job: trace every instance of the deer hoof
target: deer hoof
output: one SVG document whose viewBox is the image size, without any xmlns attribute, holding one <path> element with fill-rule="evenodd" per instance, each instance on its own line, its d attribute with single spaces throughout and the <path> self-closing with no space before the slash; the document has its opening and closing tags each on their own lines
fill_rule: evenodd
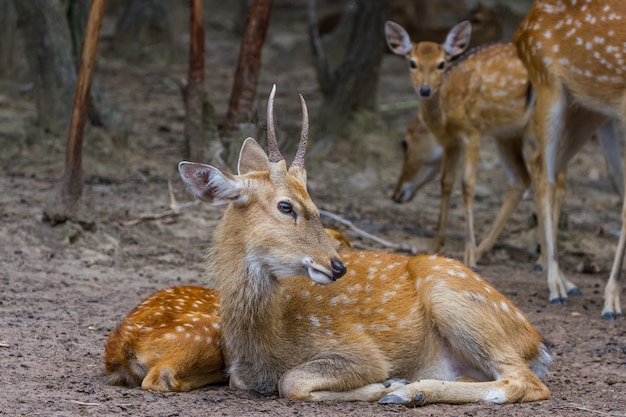
<svg viewBox="0 0 626 417">
<path fill-rule="evenodd" d="M 393 386 L 392 385 L 396 388 L 398 388 L 402 386 L 406 385 L 410 382 L 408 381 L 409 380 L 403 379 L 392 378 L 387 380 L 382 383 L 385 388 L 389 388 Z"/>
<path fill-rule="evenodd" d="M 567 291 L 568 295 L 575 296 L 582 296 L 583 294 L 581 290 L 577 288 L 573 288 Z"/>
</svg>

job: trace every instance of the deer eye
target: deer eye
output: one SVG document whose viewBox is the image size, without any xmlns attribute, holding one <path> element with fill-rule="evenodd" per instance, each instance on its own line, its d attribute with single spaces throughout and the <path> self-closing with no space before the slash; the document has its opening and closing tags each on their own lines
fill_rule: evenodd
<svg viewBox="0 0 626 417">
<path fill-rule="evenodd" d="M 411 69 L 415 69 L 417 68 L 417 64 L 416 60 L 412 59 L 410 61 L 410 67 Z"/>
<path fill-rule="evenodd" d="M 445 67 L 445 61 L 440 61 L 437 66 L 438 71 L 439 70 L 443 70 Z"/>
<path fill-rule="evenodd" d="M 293 206 L 288 202 L 282 201 L 278 203 L 277 207 L 280 212 L 286 214 L 292 214 L 293 212 Z"/>
<path fill-rule="evenodd" d="M 401 144 L 404 152 L 406 153 L 408 149 L 408 144 L 406 140 L 402 140 Z"/>
</svg>

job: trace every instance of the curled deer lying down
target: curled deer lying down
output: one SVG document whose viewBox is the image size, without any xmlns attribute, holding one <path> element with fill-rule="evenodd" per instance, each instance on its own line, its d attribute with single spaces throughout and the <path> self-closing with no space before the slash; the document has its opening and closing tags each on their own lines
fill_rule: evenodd
<svg viewBox="0 0 626 417">
<path fill-rule="evenodd" d="M 278 148 L 273 121 L 274 88 L 268 102 L 268 156 L 251 137 L 245 141 L 240 152 L 237 176 L 205 164 L 180 162 L 179 171 L 189 190 L 198 198 L 214 205 L 228 205 L 216 230 L 208 259 L 209 282 L 219 293 L 223 352 L 227 363 L 231 387 L 298 400 L 373 401 L 410 404 L 488 402 L 499 403 L 544 400 L 551 394 L 540 379 L 551 360 L 539 334 L 522 312 L 487 282 L 460 263 L 450 259 L 428 255 L 409 257 L 390 253 L 350 251 L 339 254 L 323 229 L 318 210 L 307 192 L 304 161 L 308 132 L 308 115 L 302 98 L 303 122 L 301 140 L 294 160 L 289 169 Z"/>
<path fill-rule="evenodd" d="M 162 391 L 186 391 L 210 384 L 227 381 L 221 345 L 221 319 L 219 313 L 219 295 L 215 290 L 198 286 L 177 286 L 158 291 L 145 299 L 127 315 L 109 336 L 105 345 L 104 362 L 108 381 L 113 385 L 140 386 L 145 390 Z M 332 229 L 325 229 L 326 233 L 337 251 L 348 250 L 352 247 L 350 242 L 342 233 Z"/>
</svg>

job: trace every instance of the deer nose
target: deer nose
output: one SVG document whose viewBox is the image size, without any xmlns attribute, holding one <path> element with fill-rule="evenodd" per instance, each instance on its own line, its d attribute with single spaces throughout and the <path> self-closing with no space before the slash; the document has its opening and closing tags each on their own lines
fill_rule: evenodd
<svg viewBox="0 0 626 417">
<path fill-rule="evenodd" d="M 419 89 L 419 95 L 422 97 L 430 97 L 432 92 L 432 89 L 428 86 L 421 86 Z"/>
<path fill-rule="evenodd" d="M 341 261 L 335 260 L 331 260 L 331 270 L 333 277 L 334 281 L 340 278 L 345 274 L 347 270 L 345 266 Z"/>
</svg>

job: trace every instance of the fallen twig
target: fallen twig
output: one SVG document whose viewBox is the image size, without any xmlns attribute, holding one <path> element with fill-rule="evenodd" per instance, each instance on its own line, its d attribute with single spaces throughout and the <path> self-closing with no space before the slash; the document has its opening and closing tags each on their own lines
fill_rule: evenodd
<svg viewBox="0 0 626 417">
<path fill-rule="evenodd" d="M 170 198 L 170 209 L 166 211 L 159 213 L 147 213 L 139 215 L 139 217 L 134 219 L 122 222 L 122 225 L 126 226 L 130 226 L 135 225 L 141 222 L 160 219 L 168 217 L 173 217 L 179 215 L 181 210 L 198 204 L 202 201 L 196 200 L 180 204 L 175 198 L 171 181 L 168 181 L 168 187 Z"/>
<path fill-rule="evenodd" d="M 603 411 L 590 409 L 586 407 L 582 406 L 579 406 L 571 405 L 569 406 L 550 407 L 552 408 L 550 409 L 559 410 L 570 409 L 572 410 L 583 411 L 601 415 L 616 417 L 626 417 L 626 414 L 621 414 L 606 412 Z"/>
<path fill-rule="evenodd" d="M 71 403 L 84 406 L 100 406 L 103 404 L 97 403 L 91 403 L 74 400 L 69 400 Z"/>
<path fill-rule="evenodd" d="M 353 231 L 359 235 L 374 241 L 384 246 L 393 248 L 393 249 L 405 251 L 415 254 L 418 252 L 417 248 L 406 243 L 400 244 L 392 242 L 386 240 L 371 234 L 361 229 L 356 226 L 350 221 L 338 215 L 332 213 L 325 210 L 319 210 L 320 214 L 338 222 L 349 227 Z"/>
</svg>

